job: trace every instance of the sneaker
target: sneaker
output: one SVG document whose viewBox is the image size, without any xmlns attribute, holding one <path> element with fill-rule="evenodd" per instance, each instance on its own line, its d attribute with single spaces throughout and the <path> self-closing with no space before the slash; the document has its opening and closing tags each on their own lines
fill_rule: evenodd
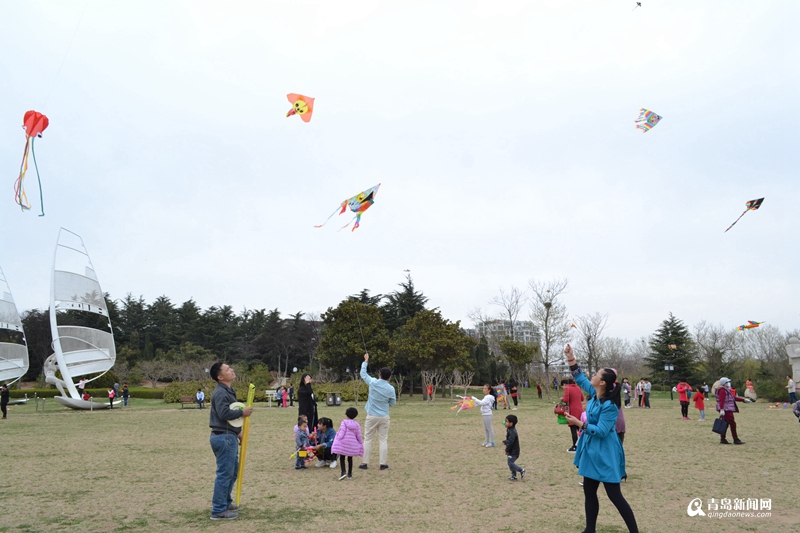
<svg viewBox="0 0 800 533">
<path fill-rule="evenodd" d="M 381 464 L 383 465 L 380 465 L 380 470 L 385 470 L 389 468 L 389 466 L 385 464 Z"/>
<path fill-rule="evenodd" d="M 351 480 L 353 479 L 352 476 L 348 475 L 347 478 L 347 480 Z"/>
<path fill-rule="evenodd" d="M 525 474 L 526 474 L 526 470 L 523 468 L 520 473 L 520 478 L 524 480 Z"/>
<path fill-rule="evenodd" d="M 329 464 L 327 461 L 319 460 L 315 465 L 315 467 L 323 467 Z"/>
<path fill-rule="evenodd" d="M 240 507 L 239 506 L 234 504 L 235 503 L 230 503 L 227 508 L 227 511 L 239 511 L 240 509 Z"/>
<path fill-rule="evenodd" d="M 584 483 L 582 482 L 577 483 L 581 486 L 584 486 Z"/>
<path fill-rule="evenodd" d="M 741 445 L 745 444 L 745 442 L 740 440 L 741 439 L 735 439 L 733 443 L 733 444 L 737 445 Z"/>
<path fill-rule="evenodd" d="M 234 512 L 226 510 L 221 513 L 211 514 L 210 519 L 213 520 L 236 519 L 238 516 L 238 514 Z"/>
<path fill-rule="evenodd" d="M 368 467 L 368 465 L 366 464 L 362 464 L 357 468 L 364 470 L 366 470 Z"/>
<path fill-rule="evenodd" d="M 335 460 L 331 462 L 330 463 L 329 465 L 332 469 L 337 467 L 338 466 L 338 462 Z"/>
<path fill-rule="evenodd" d="M 488 445 L 488 443 L 484 443 L 480 446 L 485 447 L 489 446 Z"/>
<path fill-rule="evenodd" d="M 576 451 L 576 446 L 573 446 L 566 451 L 569 453 L 575 453 Z"/>
<path fill-rule="evenodd" d="M 486 447 L 495 447 L 495 446 L 494 442 L 492 442 L 488 444 L 487 443 Z"/>
<path fill-rule="evenodd" d="M 731 443 L 724 438 L 723 438 L 721 439 L 720 440 L 720 444 L 729 444 Z"/>
<path fill-rule="evenodd" d="M 346 474 L 342 474 L 338 479 L 340 481 L 346 478 L 347 476 Z"/>
<path fill-rule="evenodd" d="M 507 479 L 510 481 L 516 481 L 519 479 L 515 476 L 511 476 Z"/>
</svg>

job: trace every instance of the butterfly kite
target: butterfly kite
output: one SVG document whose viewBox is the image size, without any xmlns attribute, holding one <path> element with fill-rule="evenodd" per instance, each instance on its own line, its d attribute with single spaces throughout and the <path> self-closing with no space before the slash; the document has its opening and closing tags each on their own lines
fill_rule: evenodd
<svg viewBox="0 0 800 533">
<path fill-rule="evenodd" d="M 312 112 L 313 114 L 314 98 L 309 97 L 294 93 L 289 93 L 287 98 L 293 107 L 287 113 L 287 118 L 293 115 L 299 115 L 302 120 L 307 123 L 311 120 Z"/>
<path fill-rule="evenodd" d="M 758 210 L 762 203 L 764 198 L 752 200 L 746 203 L 746 210 L 724 231 L 726 232 L 732 228 L 748 211 L 753 211 Z"/>
<path fill-rule="evenodd" d="M 637 120 L 635 120 L 636 128 L 643 130 L 643 133 L 647 133 L 649 131 L 658 124 L 662 117 L 658 115 L 654 112 L 643 108 L 640 109 L 640 114 Z"/>
<path fill-rule="evenodd" d="M 759 325 L 765 322 L 760 322 L 748 321 L 748 324 L 742 325 L 741 325 L 737 328 L 739 331 L 743 331 L 747 329 L 751 329 L 759 327 Z"/>
<path fill-rule="evenodd" d="M 25 113 L 23 120 L 23 129 L 25 130 L 26 142 L 19 174 L 14 186 L 15 196 L 15 202 L 20 206 L 23 211 L 31 209 L 24 187 L 24 180 L 28 167 L 28 155 L 32 153 L 39 183 L 40 200 L 42 212 L 39 216 L 44 216 L 44 212 L 41 185 L 34 149 L 34 142 L 37 137 L 42 137 L 42 132 L 49 126 L 49 120 L 44 114 L 31 110 Z"/>
<path fill-rule="evenodd" d="M 348 208 L 357 215 L 354 219 L 340 229 L 347 228 L 355 219 L 355 224 L 351 231 L 359 227 L 361 216 L 374 202 L 374 198 L 381 184 L 379 184 L 352 197 L 343 201 L 338 209 L 333 212 L 323 224 L 314 226 L 314 227 L 319 228 L 325 225 L 336 213 L 343 214 Z"/>
<path fill-rule="evenodd" d="M 462 396 L 458 396 L 462 400 L 450 409 L 453 410 L 458 409 L 457 414 L 463 410 L 470 409 L 475 407 L 475 401 L 470 397 Z"/>
</svg>

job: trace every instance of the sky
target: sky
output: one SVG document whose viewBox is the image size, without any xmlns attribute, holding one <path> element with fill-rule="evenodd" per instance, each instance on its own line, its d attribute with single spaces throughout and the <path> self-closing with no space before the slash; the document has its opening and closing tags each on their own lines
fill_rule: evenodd
<svg viewBox="0 0 800 533">
<path fill-rule="evenodd" d="M 471 327 L 470 310 L 501 311 L 488 303 L 502 289 L 525 288 L 530 280 L 569 279 L 564 302 L 571 314 L 608 313 L 607 335 L 632 339 L 652 333 L 671 312 L 690 326 L 702 320 L 734 327 L 754 319 L 788 330 L 800 327 L 797 229 L 800 225 L 798 132 L 800 75 L 800 3 L 792 1 L 695 0 L 629 1 L 302 1 L 57 0 L 16 2 L 0 0 L 0 181 L 0 262 L 20 310 L 48 308 L 53 251 L 60 226 L 82 235 L 104 292 L 119 300 L 129 293 L 151 302 L 163 294 L 177 305 L 191 298 L 201 307 L 231 305 L 235 311 L 278 308 L 282 313 L 320 313 L 367 287 L 374 295 L 393 292 L 409 270 L 415 285 L 445 317 Z M 35 171 L 30 169 L 24 184 L 33 209 L 22 213 L 12 193 L 25 142 L 21 118 L 29 108 L 47 114 L 51 125 L 35 143 L 46 215 L 41 218 Z M 345 199 L 381 182 L 380 190 L 357 230 L 336 231 L 352 217 L 336 216 L 324 228 L 314 229 Z M 316 98 L 311 123 L 287 116 L 289 92 Z M 643 106 L 664 118 L 645 135 L 633 124 Z M 750 200 L 763 197 L 764 204 L 724 233 Z"/>
</svg>

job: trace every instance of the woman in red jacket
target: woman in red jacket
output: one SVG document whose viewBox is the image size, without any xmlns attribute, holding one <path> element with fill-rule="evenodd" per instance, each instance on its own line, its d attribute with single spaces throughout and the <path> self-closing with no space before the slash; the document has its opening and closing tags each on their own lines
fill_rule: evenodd
<svg viewBox="0 0 800 533">
<path fill-rule="evenodd" d="M 568 405 L 570 415 L 580 420 L 583 410 L 583 402 L 584 398 L 583 393 L 572 378 L 562 380 L 564 395 L 561 400 L 564 404 Z M 575 453 L 578 436 L 578 427 L 572 423 L 569 424 L 572 438 L 572 446 L 567 451 L 570 453 Z"/>
<path fill-rule="evenodd" d="M 691 420 L 688 416 L 689 402 L 689 398 L 686 392 L 692 390 L 685 377 L 681 377 L 676 389 L 679 394 L 679 399 L 681 410 L 683 420 Z"/>
</svg>

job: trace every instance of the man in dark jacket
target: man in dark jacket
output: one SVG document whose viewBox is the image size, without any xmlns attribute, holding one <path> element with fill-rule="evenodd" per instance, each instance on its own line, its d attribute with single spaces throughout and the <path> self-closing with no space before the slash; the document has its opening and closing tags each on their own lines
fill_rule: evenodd
<svg viewBox="0 0 800 533">
<path fill-rule="evenodd" d="M 231 409 L 231 405 L 236 401 L 236 394 L 231 385 L 236 377 L 234 370 L 226 364 L 218 362 L 210 368 L 210 376 L 218 383 L 211 396 L 210 421 L 211 434 L 210 443 L 216 458 L 217 469 L 212 502 L 211 520 L 236 519 L 238 507 L 232 503 L 231 492 L 235 483 L 238 470 L 238 448 L 241 441 L 241 424 L 236 422 L 252 414 L 253 408 Z"/>
<path fill-rule="evenodd" d="M 7 384 L 4 383 L 0 392 L 0 408 L 2 411 L 2 419 L 7 419 L 7 406 L 9 402 L 10 396 L 9 390 Z"/>
</svg>

